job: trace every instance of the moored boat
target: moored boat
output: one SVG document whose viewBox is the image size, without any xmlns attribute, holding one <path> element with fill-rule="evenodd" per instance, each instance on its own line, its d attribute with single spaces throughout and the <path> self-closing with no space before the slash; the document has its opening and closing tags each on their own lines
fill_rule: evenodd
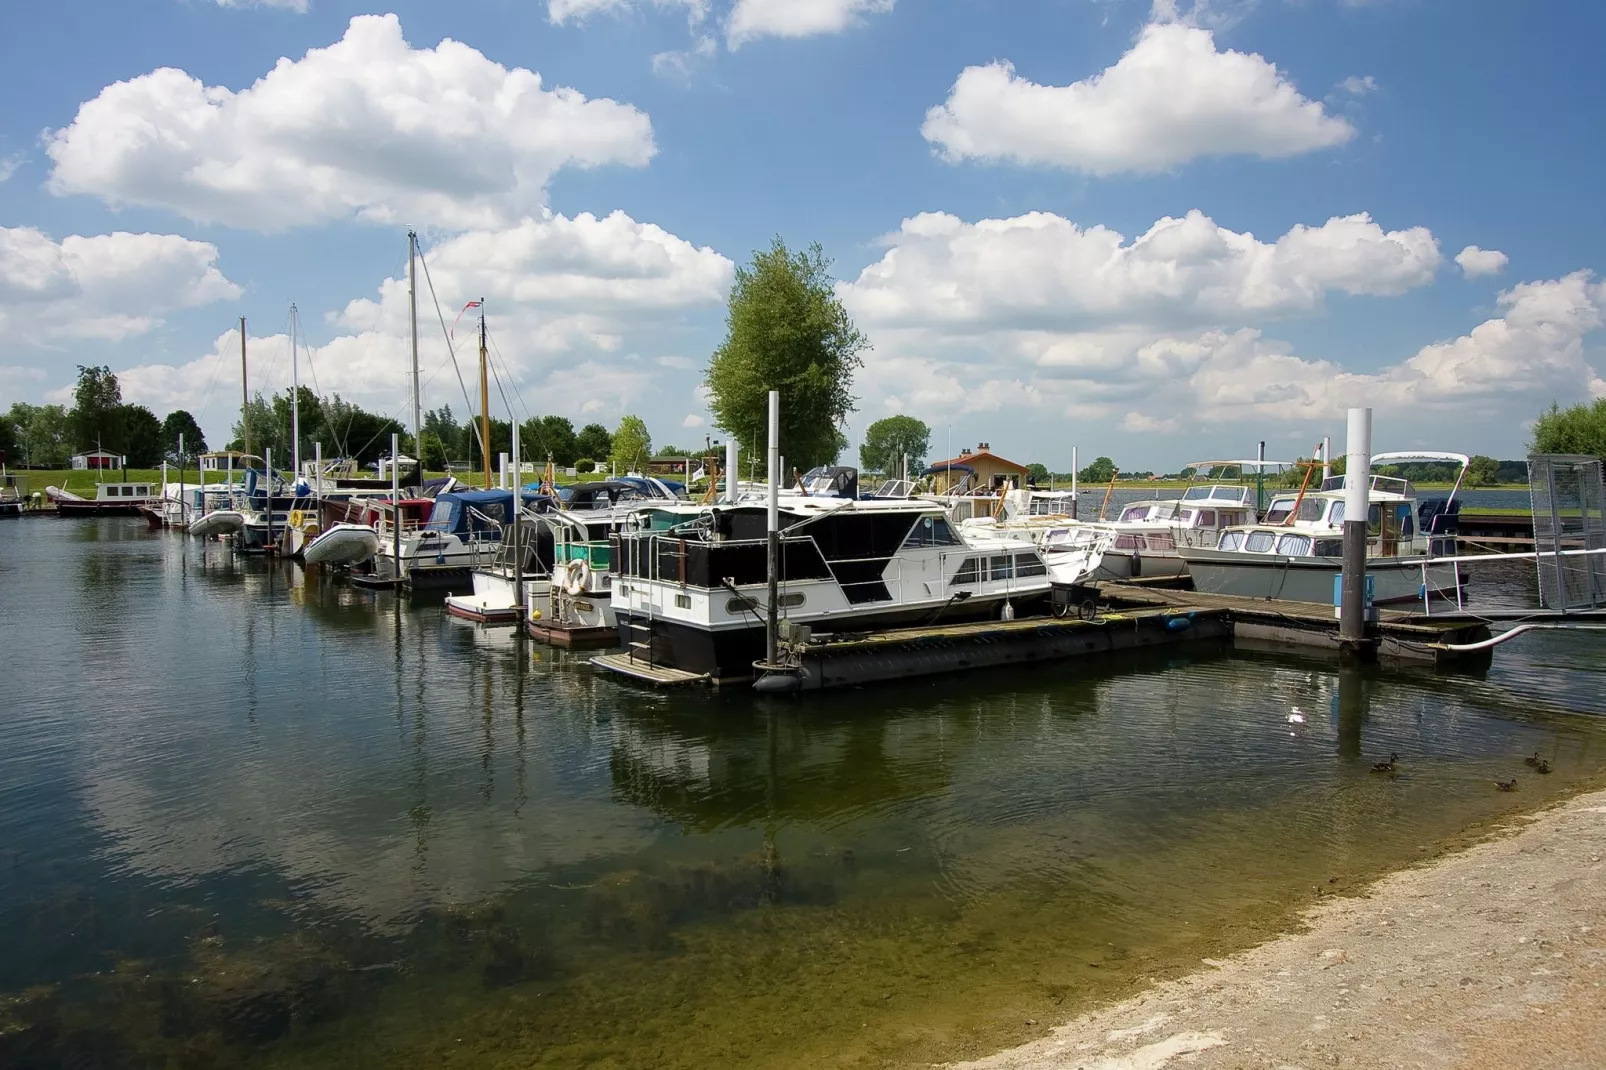
<svg viewBox="0 0 1606 1070">
<path fill-rule="evenodd" d="M 1336 579 L 1342 572 L 1345 476 L 1332 476 L 1311 493 L 1285 493 L 1273 498 L 1261 522 L 1228 528 L 1214 547 L 1179 547 L 1197 591 L 1254 598 L 1332 604 Z M 1459 503 L 1454 499 L 1469 460 L 1466 455 L 1440 452 L 1397 452 L 1374 455 L 1372 466 L 1413 462 L 1454 462 L 1461 470 L 1447 500 L 1421 501 L 1409 479 L 1373 473 L 1368 483 L 1367 572 L 1374 603 L 1414 601 L 1457 594 L 1463 581 L 1455 563 L 1436 560 L 1456 554 L 1455 532 Z"/>
</svg>

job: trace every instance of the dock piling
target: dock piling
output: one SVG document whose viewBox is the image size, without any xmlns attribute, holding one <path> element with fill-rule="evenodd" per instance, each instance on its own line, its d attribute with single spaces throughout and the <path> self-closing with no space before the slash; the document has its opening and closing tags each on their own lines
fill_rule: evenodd
<svg viewBox="0 0 1606 1070">
<path fill-rule="evenodd" d="M 1364 653 L 1367 642 L 1364 598 L 1366 571 L 1367 525 L 1369 505 L 1371 408 L 1350 408 L 1348 414 L 1345 489 L 1345 516 L 1343 528 L 1343 554 L 1339 637 L 1342 648 L 1352 653 Z"/>
</svg>

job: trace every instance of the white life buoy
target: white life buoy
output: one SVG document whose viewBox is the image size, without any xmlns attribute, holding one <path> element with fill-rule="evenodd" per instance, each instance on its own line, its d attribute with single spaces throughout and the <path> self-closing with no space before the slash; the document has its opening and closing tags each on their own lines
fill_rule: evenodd
<svg viewBox="0 0 1606 1070">
<path fill-rule="evenodd" d="M 565 569 L 566 573 L 565 591 L 571 596 L 578 596 L 584 593 L 590 576 L 590 568 L 586 560 L 581 557 L 568 562 Z"/>
</svg>

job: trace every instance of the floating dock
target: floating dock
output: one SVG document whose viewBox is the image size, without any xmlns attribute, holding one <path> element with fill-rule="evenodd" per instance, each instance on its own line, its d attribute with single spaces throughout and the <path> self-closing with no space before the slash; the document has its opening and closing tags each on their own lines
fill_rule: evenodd
<svg viewBox="0 0 1606 1070">
<path fill-rule="evenodd" d="M 787 671 L 768 673 L 759 683 L 763 691 L 821 690 L 979 669 L 1036 663 L 1110 652 L 1224 639 L 1232 635 L 1229 615 L 1222 610 L 1161 607 L 1108 613 L 1091 620 L 1046 617 L 892 629 L 818 637 L 791 648 Z M 714 678 L 647 662 L 624 653 L 593 657 L 592 665 L 657 687 L 709 684 L 715 686 L 750 685 L 753 676 Z"/>
<path fill-rule="evenodd" d="M 1344 652 L 1338 636 L 1338 621 L 1334 607 L 1326 604 L 1260 599 L 1112 582 L 1093 583 L 1101 600 L 1117 607 L 1146 607 L 1219 612 L 1227 615 L 1234 638 L 1339 653 Z M 1455 618 L 1440 620 L 1416 611 L 1379 609 L 1367 629 L 1373 652 L 1379 660 L 1439 665 L 1488 661 L 1487 652 L 1469 653 L 1447 650 L 1446 646 L 1473 643 L 1489 638 L 1488 623 L 1457 614 Z"/>
<path fill-rule="evenodd" d="M 525 621 L 526 634 L 532 638 L 552 646 L 568 649 L 603 649 L 620 645 L 617 628 L 597 626 L 588 626 L 546 619 Z"/>
</svg>

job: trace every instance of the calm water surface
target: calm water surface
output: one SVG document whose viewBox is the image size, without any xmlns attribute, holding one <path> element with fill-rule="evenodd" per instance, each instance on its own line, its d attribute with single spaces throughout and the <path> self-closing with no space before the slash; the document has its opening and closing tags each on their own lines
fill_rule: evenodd
<svg viewBox="0 0 1606 1070">
<path fill-rule="evenodd" d="M 24 520 L 0 530 L 0 644 L 8 674 L 0 730 L 0 1058 L 4 1067 L 798 1066 L 926 1063 L 1019 1042 L 1085 1005 L 1271 932 L 1314 898 L 1421 857 L 1490 818 L 1558 795 L 1606 769 L 1606 712 L 1598 638 L 1541 633 L 1505 646 L 1481 675 L 1375 674 L 1292 657 L 1212 649 L 842 692 L 808 701 L 638 691 L 593 673 L 582 660 L 447 619 L 438 605 L 411 605 L 307 577 L 296 566 L 238 559 L 133 521 Z M 1484 597 L 1532 598 L 1526 568 L 1478 574 Z M 1370 774 L 1371 761 L 1397 750 L 1400 776 Z M 1557 767 L 1540 778 L 1520 761 L 1537 749 Z M 1492 780 L 1513 774 L 1520 791 L 1496 793 Z"/>
</svg>

